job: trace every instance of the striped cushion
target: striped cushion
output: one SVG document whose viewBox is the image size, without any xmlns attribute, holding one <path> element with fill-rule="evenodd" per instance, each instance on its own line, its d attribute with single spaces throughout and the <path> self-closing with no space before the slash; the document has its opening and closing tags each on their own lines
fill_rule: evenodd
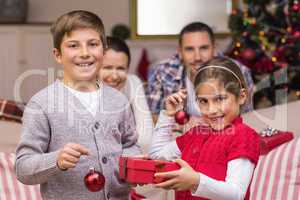
<svg viewBox="0 0 300 200">
<path fill-rule="evenodd" d="M 255 200 L 267 199 L 278 200 L 300 200 L 300 138 L 296 138 L 289 142 L 282 145 L 268 153 L 267 155 L 261 156 L 257 166 L 254 173 L 253 179 L 251 185 L 251 194 L 250 199 Z"/>
<path fill-rule="evenodd" d="M 15 154 L 11 153 L 2 153 L 1 151 L 0 156 L 0 199 L 3 200 L 40 200 L 42 199 L 40 195 L 39 186 L 37 185 L 34 186 L 30 185 L 25 185 L 21 183 L 17 180 L 15 175 L 14 172 L 14 168 Z"/>
</svg>

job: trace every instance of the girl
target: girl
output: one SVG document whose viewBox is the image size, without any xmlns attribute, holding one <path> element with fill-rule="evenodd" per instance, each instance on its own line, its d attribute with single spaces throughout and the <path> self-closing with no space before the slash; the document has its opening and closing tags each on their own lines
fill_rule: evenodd
<svg viewBox="0 0 300 200">
<path fill-rule="evenodd" d="M 179 157 L 183 158 L 175 160 L 182 168 L 176 171 L 163 173 L 157 173 L 155 176 L 167 178 L 165 182 L 156 184 L 157 188 L 172 189 L 176 190 L 176 199 L 231 199 L 249 199 L 249 187 L 254 169 L 259 157 L 259 138 L 256 132 L 251 128 L 244 124 L 240 115 L 241 106 L 247 101 L 247 90 L 245 81 L 239 68 L 236 64 L 225 58 L 215 58 L 202 65 L 195 78 L 194 83 L 197 103 L 202 113 L 203 120 L 206 124 L 195 127 L 173 141 L 171 131 L 175 113 L 182 106 L 186 98 L 186 91 L 182 90 L 168 97 L 165 103 L 165 114 L 161 115 L 155 130 L 150 151 L 150 157 L 157 159 L 173 159 Z"/>
</svg>

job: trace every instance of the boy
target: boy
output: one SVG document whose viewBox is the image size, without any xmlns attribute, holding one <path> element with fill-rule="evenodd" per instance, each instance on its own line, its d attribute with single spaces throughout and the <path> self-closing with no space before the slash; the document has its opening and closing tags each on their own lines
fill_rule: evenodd
<svg viewBox="0 0 300 200">
<path fill-rule="evenodd" d="M 19 180 L 25 184 L 41 184 L 41 191 L 43 199 L 79 199 L 83 200 L 100 199 L 128 199 L 129 187 L 118 179 L 118 159 L 121 154 L 131 155 L 140 153 L 138 146 L 136 145 L 137 135 L 135 130 L 133 117 L 125 97 L 115 90 L 102 84 L 97 85 L 97 73 L 102 62 L 105 43 L 104 27 L 100 18 L 96 15 L 87 11 L 78 10 L 70 12 L 58 18 L 51 28 L 54 44 L 54 56 L 57 62 L 63 66 L 64 72 L 63 80 L 57 80 L 52 84 L 32 97 L 25 110 L 23 118 L 23 129 L 20 143 L 17 148 L 16 165 L 16 173 Z M 84 184 L 84 178 L 91 166 L 104 175 L 105 179 L 105 187 L 98 192 L 89 192 Z"/>
</svg>

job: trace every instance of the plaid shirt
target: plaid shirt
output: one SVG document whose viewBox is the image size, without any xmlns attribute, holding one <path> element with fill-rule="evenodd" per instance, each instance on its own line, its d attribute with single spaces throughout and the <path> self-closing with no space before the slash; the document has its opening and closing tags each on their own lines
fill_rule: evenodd
<svg viewBox="0 0 300 200">
<path fill-rule="evenodd" d="M 156 64 L 151 67 L 150 75 L 148 80 L 147 95 L 149 106 L 152 113 L 159 114 L 160 110 L 164 109 L 164 99 L 170 95 L 176 92 L 180 89 L 186 87 L 185 79 L 186 75 L 184 67 L 182 64 L 178 54 L 176 54 L 170 58 Z M 242 112 L 247 112 L 253 110 L 252 97 L 254 86 L 250 70 L 245 66 L 235 61 L 234 61 L 240 68 L 243 74 L 248 87 L 249 93 L 251 97 L 247 103 L 243 108 Z"/>
<path fill-rule="evenodd" d="M 22 117 L 25 104 L 19 103 L 13 101 L 0 99 L 0 119 L 3 120 L 13 121 L 21 123 L 22 121 Z"/>
</svg>

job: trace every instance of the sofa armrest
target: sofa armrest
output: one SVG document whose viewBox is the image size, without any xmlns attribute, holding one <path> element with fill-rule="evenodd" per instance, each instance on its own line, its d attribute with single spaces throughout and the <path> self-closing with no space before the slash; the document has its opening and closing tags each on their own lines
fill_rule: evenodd
<svg viewBox="0 0 300 200">
<path fill-rule="evenodd" d="M 295 138 L 289 142 L 281 145 L 270 152 L 264 156 L 260 156 L 259 161 L 254 172 L 252 182 L 250 188 L 250 199 L 254 200 L 269 199 L 300 199 L 300 138 Z"/>
</svg>

